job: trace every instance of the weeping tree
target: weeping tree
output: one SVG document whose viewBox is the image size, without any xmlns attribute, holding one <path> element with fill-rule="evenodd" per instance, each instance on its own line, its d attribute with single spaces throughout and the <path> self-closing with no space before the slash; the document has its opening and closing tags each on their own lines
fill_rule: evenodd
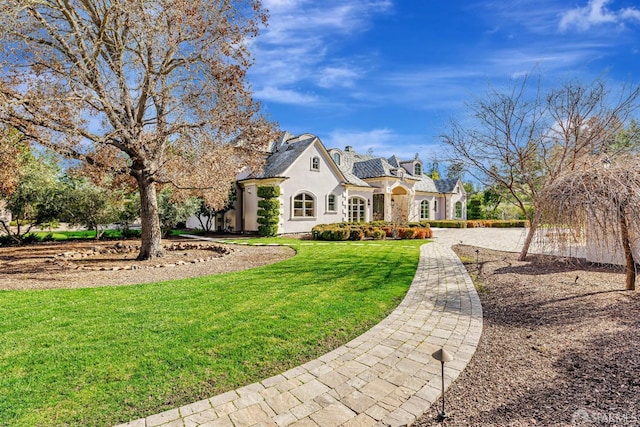
<svg viewBox="0 0 640 427">
<path fill-rule="evenodd" d="M 130 175 L 139 189 L 141 205 L 142 241 L 139 260 L 163 255 L 156 189 L 158 185 L 172 187 L 177 194 L 202 196 L 210 206 L 223 208 L 231 184 L 240 168 L 259 169 L 266 144 L 275 138 L 275 126 L 262 117 L 245 78 L 252 61 L 248 46 L 268 17 L 259 0 L 6 0 L 0 3 L 0 122 L 18 129 L 26 138 L 63 155 L 117 175 Z"/>
<path fill-rule="evenodd" d="M 488 186 L 500 188 L 505 192 L 529 222 L 529 229 L 519 258 L 524 261 L 541 220 L 540 211 L 546 188 L 554 184 L 557 178 L 570 171 L 580 169 L 585 162 L 589 162 L 589 155 L 604 152 L 612 146 L 611 136 L 618 133 L 638 106 L 637 101 L 640 94 L 640 87 L 629 85 L 619 87 L 614 93 L 601 78 L 587 84 L 577 80 L 568 81 L 557 88 L 545 90 L 540 81 L 534 82 L 527 76 L 506 90 L 490 89 L 484 97 L 477 98 L 468 104 L 469 118 L 452 120 L 448 132 L 440 136 L 442 141 L 451 149 L 453 160 L 463 162 L 467 171 Z"/>
<path fill-rule="evenodd" d="M 626 290 L 635 290 L 637 260 L 634 250 L 640 236 L 640 159 L 636 156 L 626 156 L 612 159 L 604 158 L 602 163 L 596 158 L 592 158 L 591 167 L 578 169 L 566 172 L 545 189 L 541 213 L 551 229 L 547 236 L 560 246 L 567 243 L 563 236 L 569 231 L 576 235 L 587 236 L 587 244 L 594 245 L 599 249 L 615 253 L 622 250 L 626 268 Z"/>
</svg>

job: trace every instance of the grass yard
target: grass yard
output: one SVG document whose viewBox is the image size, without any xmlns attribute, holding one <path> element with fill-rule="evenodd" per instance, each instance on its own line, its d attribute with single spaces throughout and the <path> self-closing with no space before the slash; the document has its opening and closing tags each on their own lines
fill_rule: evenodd
<svg viewBox="0 0 640 427">
<path fill-rule="evenodd" d="M 108 426 L 146 416 L 189 403 L 269 377 L 314 358 L 356 337 L 384 318 L 403 298 L 415 273 L 422 241 L 385 241 L 354 243 L 322 243 L 282 239 L 274 241 L 290 243 L 298 252 L 298 256 L 273 265 L 235 273 L 144 285 L 65 290 L 27 291 L 0 291 L 0 425 L 23 426 Z"/>
</svg>

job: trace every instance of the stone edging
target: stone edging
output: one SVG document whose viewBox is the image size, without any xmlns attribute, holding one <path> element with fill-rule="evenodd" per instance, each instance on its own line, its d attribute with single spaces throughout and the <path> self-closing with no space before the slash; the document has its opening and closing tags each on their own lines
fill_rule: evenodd
<svg viewBox="0 0 640 427">
<path fill-rule="evenodd" d="M 164 247 L 166 251 L 199 250 L 210 251 L 217 253 L 211 256 L 195 258 L 187 260 L 179 260 L 173 263 L 165 263 L 143 266 L 134 264 L 122 266 L 105 266 L 95 267 L 78 265 L 76 260 L 81 259 L 89 259 L 93 256 L 101 254 L 125 254 L 139 251 L 139 245 L 127 245 L 121 242 L 118 242 L 110 247 L 102 248 L 95 247 L 82 251 L 69 251 L 57 254 L 47 261 L 68 269 L 90 271 L 108 271 L 131 270 L 158 268 L 166 268 L 184 265 L 201 263 L 219 258 L 232 252 L 232 249 L 217 245 L 194 243 L 175 243 Z"/>
</svg>

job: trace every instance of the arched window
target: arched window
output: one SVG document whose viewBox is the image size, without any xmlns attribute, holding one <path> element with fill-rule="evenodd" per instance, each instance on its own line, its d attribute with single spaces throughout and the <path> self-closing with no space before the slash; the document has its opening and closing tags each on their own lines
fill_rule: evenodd
<svg viewBox="0 0 640 427">
<path fill-rule="evenodd" d="M 425 220 L 430 219 L 430 205 L 429 201 L 425 200 L 422 200 L 420 206 L 420 218 L 421 220 Z"/>
<path fill-rule="evenodd" d="M 311 160 L 311 169 L 315 171 L 318 171 L 320 166 L 320 161 L 319 157 L 313 157 Z"/>
<path fill-rule="evenodd" d="M 293 217 L 315 217 L 315 201 L 312 195 L 305 193 L 300 193 L 294 197 L 293 202 Z"/>
<path fill-rule="evenodd" d="M 332 156 L 334 161 L 338 167 L 341 163 L 341 158 L 340 154 L 336 152 L 335 154 L 334 152 Z"/>
<path fill-rule="evenodd" d="M 421 176 L 422 174 L 422 168 L 421 164 L 417 163 L 414 166 L 414 175 L 417 176 Z"/>
<path fill-rule="evenodd" d="M 351 197 L 348 204 L 349 214 L 349 222 L 365 222 L 366 218 L 366 203 L 365 199 L 357 197 Z"/>
<path fill-rule="evenodd" d="M 335 194 L 329 194 L 327 197 L 327 211 L 330 212 L 335 212 L 336 210 L 336 198 Z"/>
<path fill-rule="evenodd" d="M 455 203 L 455 217 L 459 219 L 462 218 L 462 203 L 463 202 L 459 201 Z"/>
</svg>

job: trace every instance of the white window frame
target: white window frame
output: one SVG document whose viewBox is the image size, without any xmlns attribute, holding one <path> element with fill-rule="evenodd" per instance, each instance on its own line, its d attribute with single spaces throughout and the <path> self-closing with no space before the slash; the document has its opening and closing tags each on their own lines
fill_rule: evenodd
<svg viewBox="0 0 640 427">
<path fill-rule="evenodd" d="M 431 216 L 431 205 L 429 201 L 427 200 L 422 200 L 420 204 L 420 219 L 423 220 L 429 220 Z"/>
<path fill-rule="evenodd" d="M 332 194 L 328 194 L 326 199 L 327 201 L 326 208 L 327 212 L 329 212 L 333 213 L 337 212 L 337 197 L 335 194 L 331 193 Z M 331 198 L 333 198 L 333 202 L 331 202 Z M 333 205 L 333 206 L 330 205 L 334 204 Z"/>
<path fill-rule="evenodd" d="M 320 158 L 317 156 L 315 156 L 311 158 L 311 163 L 310 167 L 312 171 L 319 171 L 320 169 Z"/>
<path fill-rule="evenodd" d="M 463 216 L 463 206 L 462 201 L 456 201 L 454 205 L 454 214 L 456 219 L 461 219 Z M 459 212 L 458 211 L 459 208 Z"/>
<path fill-rule="evenodd" d="M 367 222 L 367 201 L 365 198 L 357 196 L 351 196 L 348 201 L 348 222 Z M 357 213 L 357 221 L 354 217 L 354 212 Z M 356 200 L 358 201 L 357 205 L 352 204 Z M 360 213 L 363 216 L 360 219 Z"/>
<path fill-rule="evenodd" d="M 311 193 L 305 192 L 301 192 L 293 196 L 291 208 L 292 208 L 291 217 L 295 219 L 308 219 L 316 217 L 316 199 Z M 311 214 L 309 214 L 309 209 L 311 210 Z M 300 197 L 300 200 L 296 200 Z"/>
</svg>

